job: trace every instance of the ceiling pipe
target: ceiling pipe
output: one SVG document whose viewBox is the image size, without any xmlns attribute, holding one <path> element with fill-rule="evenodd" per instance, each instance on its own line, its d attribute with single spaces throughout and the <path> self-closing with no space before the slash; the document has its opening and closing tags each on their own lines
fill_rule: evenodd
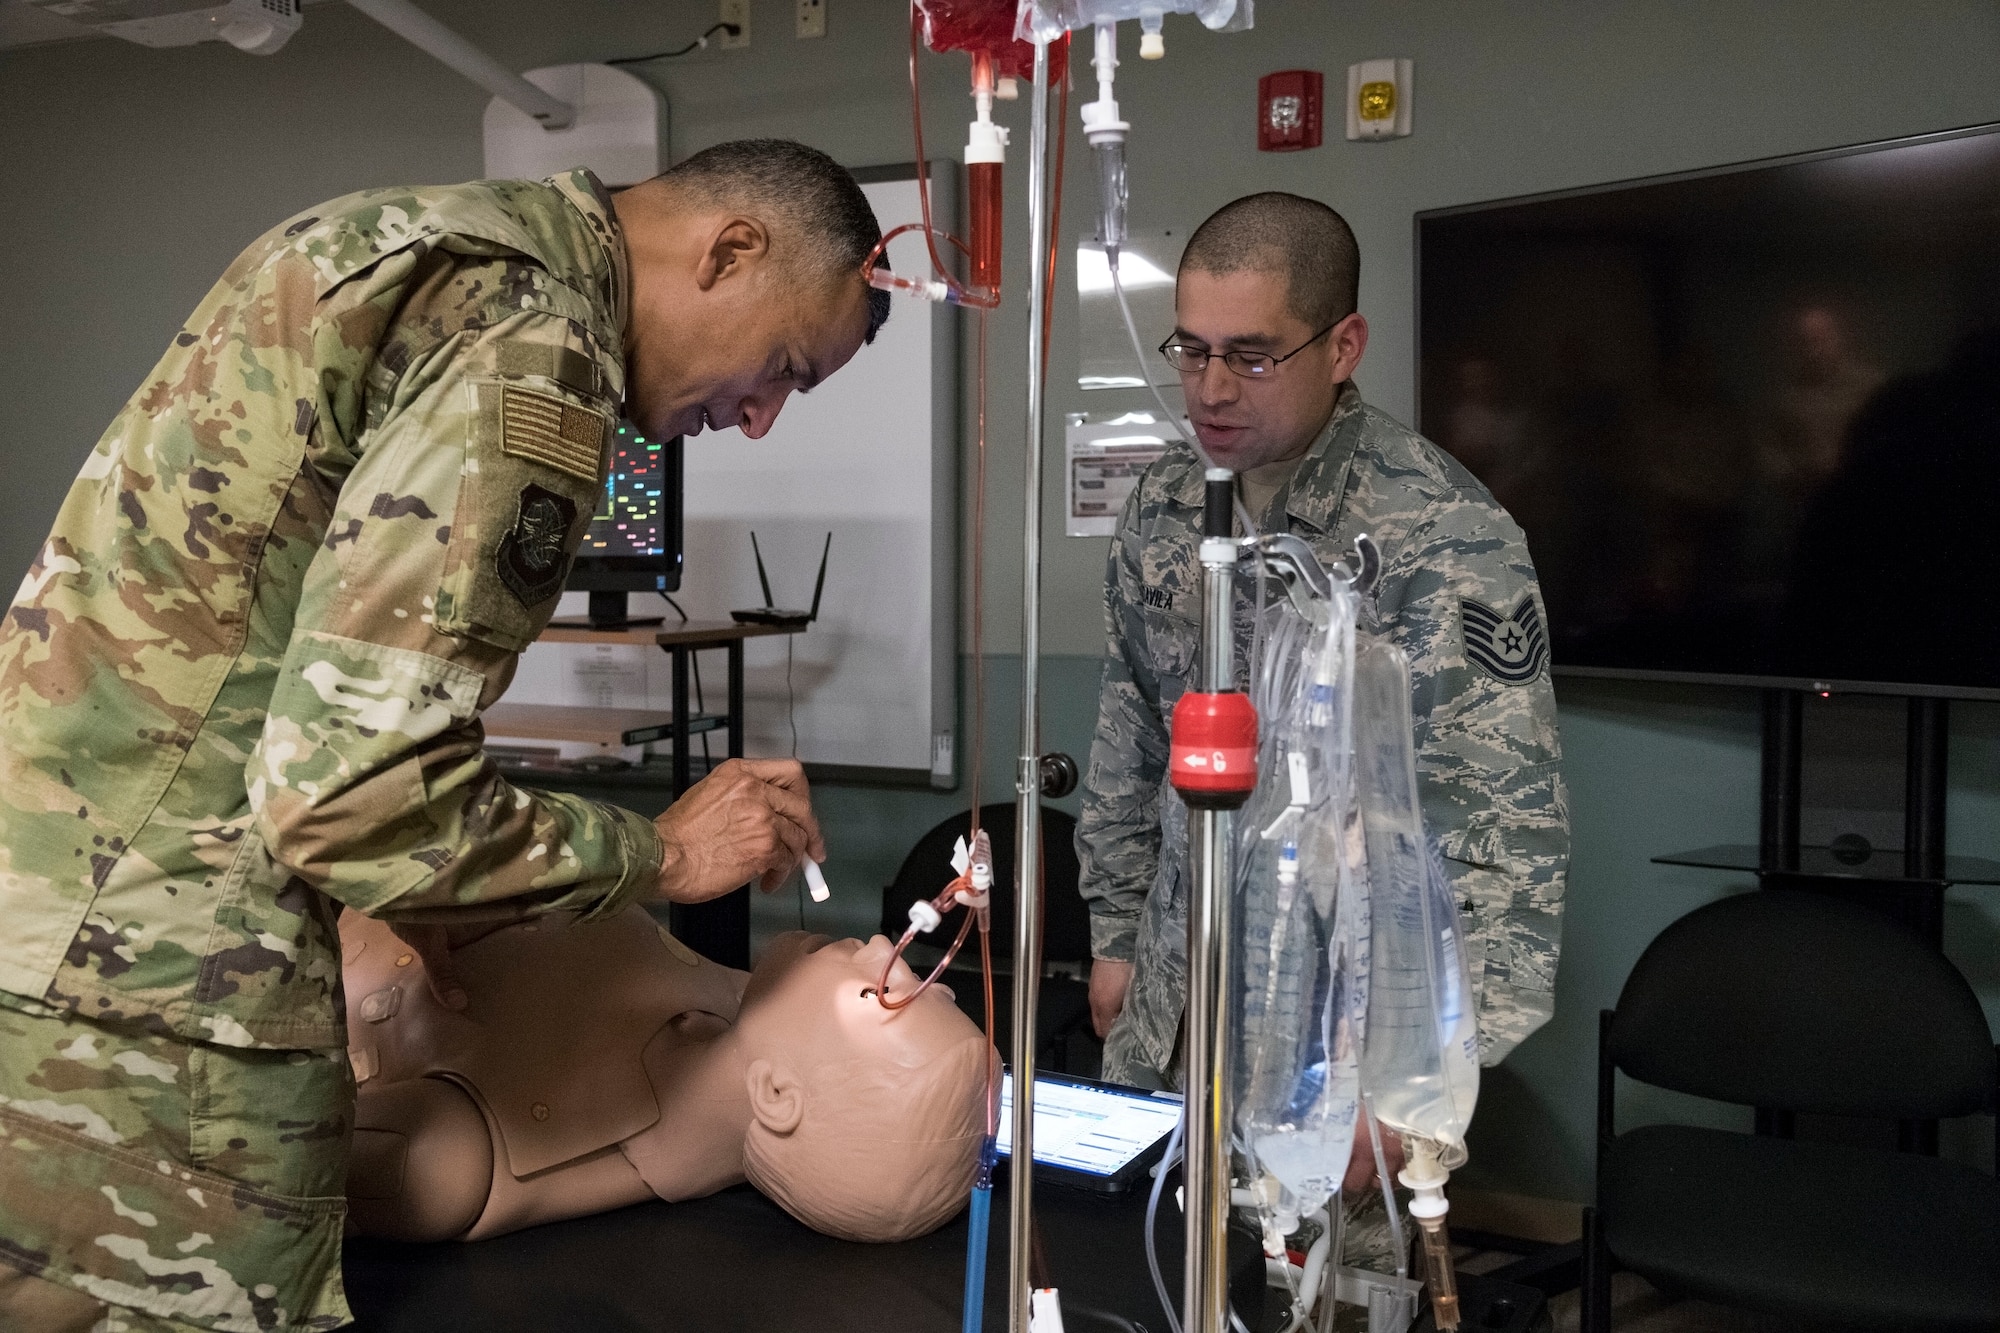
<svg viewBox="0 0 2000 1333">
<path fill-rule="evenodd" d="M 353 6 L 447 66 L 535 119 L 546 130 L 562 129 L 572 125 L 576 110 L 512 71 L 407 0 L 347 0 Z"/>
</svg>

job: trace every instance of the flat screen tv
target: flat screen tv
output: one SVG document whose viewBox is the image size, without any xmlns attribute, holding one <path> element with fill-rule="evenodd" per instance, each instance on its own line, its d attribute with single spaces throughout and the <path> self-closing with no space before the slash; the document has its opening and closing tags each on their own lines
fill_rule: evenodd
<svg viewBox="0 0 2000 1333">
<path fill-rule="evenodd" d="M 2000 125 L 1417 215 L 1420 428 L 1484 481 L 1523 526 L 1540 575 L 1557 671 L 1921 695 L 2000 698 Z"/>
</svg>

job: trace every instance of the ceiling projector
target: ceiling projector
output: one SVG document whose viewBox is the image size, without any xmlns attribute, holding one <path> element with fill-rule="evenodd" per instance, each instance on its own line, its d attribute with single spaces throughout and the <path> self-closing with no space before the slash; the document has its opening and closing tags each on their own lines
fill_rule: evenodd
<svg viewBox="0 0 2000 1333">
<path fill-rule="evenodd" d="M 178 47 L 219 39 L 251 54 L 266 55 L 276 52 L 302 25 L 302 0 L 150 0 L 28 0 L 34 7 L 112 36 L 150 47 Z"/>
</svg>

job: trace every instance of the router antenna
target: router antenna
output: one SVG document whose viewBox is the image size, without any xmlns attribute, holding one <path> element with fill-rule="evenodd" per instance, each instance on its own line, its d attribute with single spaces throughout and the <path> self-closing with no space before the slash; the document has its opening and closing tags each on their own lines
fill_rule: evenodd
<svg viewBox="0 0 2000 1333">
<path fill-rule="evenodd" d="M 810 614 L 809 621 L 816 621 L 820 605 L 830 548 L 831 532 L 828 532 L 823 550 L 821 564 L 818 572 Z"/>
<path fill-rule="evenodd" d="M 751 530 L 751 535 L 757 570 L 764 597 L 764 604 L 766 608 L 775 608 L 775 603 L 771 590 L 755 532 Z"/>
</svg>

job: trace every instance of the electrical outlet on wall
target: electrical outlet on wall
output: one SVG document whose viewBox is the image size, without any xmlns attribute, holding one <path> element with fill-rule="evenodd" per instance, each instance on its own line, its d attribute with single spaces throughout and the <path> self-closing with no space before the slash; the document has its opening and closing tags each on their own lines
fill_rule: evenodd
<svg viewBox="0 0 2000 1333">
<path fill-rule="evenodd" d="M 744 48 L 750 46 L 750 0 L 720 0 L 718 22 L 736 25 L 738 30 L 734 35 L 725 31 L 717 34 L 716 45 L 723 48 Z"/>
<path fill-rule="evenodd" d="M 796 0 L 796 35 L 798 39 L 817 38 L 826 36 L 827 8 L 828 0 Z"/>
</svg>

